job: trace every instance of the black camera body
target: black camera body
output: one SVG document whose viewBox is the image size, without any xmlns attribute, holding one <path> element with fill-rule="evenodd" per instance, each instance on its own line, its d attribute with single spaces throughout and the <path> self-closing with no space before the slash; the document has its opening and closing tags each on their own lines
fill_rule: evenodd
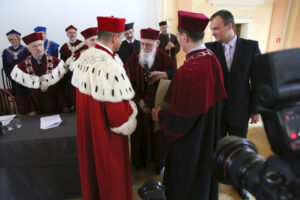
<svg viewBox="0 0 300 200">
<path fill-rule="evenodd" d="M 275 154 L 266 160 L 258 154 L 256 147 L 253 143 L 246 139 L 231 136 L 223 138 L 218 145 L 214 155 L 214 173 L 219 181 L 223 183 L 245 188 L 259 200 L 293 200 L 300 199 L 300 106 L 300 49 L 293 49 L 289 50 L 281 51 L 260 55 L 256 57 L 256 65 L 255 70 L 256 78 L 255 82 L 257 90 L 257 94 L 259 105 L 259 109 L 270 144 L 272 149 Z"/>
</svg>

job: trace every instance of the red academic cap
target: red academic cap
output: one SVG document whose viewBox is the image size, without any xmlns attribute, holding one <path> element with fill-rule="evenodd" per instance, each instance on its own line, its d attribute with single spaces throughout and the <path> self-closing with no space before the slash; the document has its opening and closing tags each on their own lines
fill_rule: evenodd
<svg viewBox="0 0 300 200">
<path fill-rule="evenodd" d="M 67 32 L 71 29 L 75 29 L 73 30 L 77 31 L 77 28 L 72 25 L 68 26 L 65 30 Z"/>
<path fill-rule="evenodd" d="M 142 39 L 148 39 L 157 40 L 159 35 L 159 31 L 157 30 L 155 30 L 151 28 L 146 28 L 148 29 L 142 29 L 140 30 L 140 34 Z"/>
<path fill-rule="evenodd" d="M 97 27 L 90 27 L 92 28 L 88 28 L 82 31 L 81 34 L 85 39 L 87 39 L 93 36 L 97 35 Z"/>
<path fill-rule="evenodd" d="M 204 32 L 204 31 L 206 27 L 209 22 L 209 18 L 207 18 L 204 14 L 200 13 L 195 13 L 183 11 L 178 11 L 178 27 L 187 31 L 192 32 Z"/>
<path fill-rule="evenodd" d="M 26 36 L 25 36 L 22 38 L 25 44 L 28 45 L 33 42 L 40 40 L 44 40 L 43 39 L 42 33 L 38 33 L 38 32 L 36 33 L 32 33 Z"/>
<path fill-rule="evenodd" d="M 113 17 L 105 17 L 99 16 L 98 18 L 97 16 L 98 26 L 98 30 L 103 31 L 111 32 L 116 33 L 124 32 L 125 26 L 125 18 L 118 18 L 111 16 Z"/>
</svg>

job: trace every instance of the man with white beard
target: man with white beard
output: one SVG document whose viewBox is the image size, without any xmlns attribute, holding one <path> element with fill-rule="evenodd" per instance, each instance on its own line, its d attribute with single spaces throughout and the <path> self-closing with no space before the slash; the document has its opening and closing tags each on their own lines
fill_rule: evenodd
<svg viewBox="0 0 300 200">
<path fill-rule="evenodd" d="M 156 71 L 167 71 L 176 69 L 176 65 L 168 54 L 158 48 L 159 43 L 158 39 L 159 31 L 149 28 L 145 29 L 141 29 L 140 34 L 141 36 L 140 49 L 132 54 L 125 65 L 126 70 L 136 94 L 134 98 L 135 103 L 138 105 L 137 128 L 135 132 L 131 136 L 131 161 L 136 168 L 145 167 L 149 167 L 150 163 L 154 163 L 158 173 L 161 173 L 164 166 L 165 157 L 166 153 L 164 144 L 165 142 L 163 134 L 159 131 L 154 134 L 154 123 L 151 116 L 151 111 L 154 106 L 155 96 L 158 85 L 158 82 L 152 83 L 151 79 L 148 78 L 149 72 Z"/>
</svg>

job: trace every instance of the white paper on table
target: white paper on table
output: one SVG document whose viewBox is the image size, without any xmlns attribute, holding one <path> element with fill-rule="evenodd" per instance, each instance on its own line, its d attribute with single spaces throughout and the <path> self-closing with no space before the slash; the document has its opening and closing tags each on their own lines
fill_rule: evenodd
<svg viewBox="0 0 300 200">
<path fill-rule="evenodd" d="M 12 119 L 13 121 L 13 118 L 17 115 L 3 115 L 5 116 L 0 116 L 0 121 L 2 122 L 2 126 L 6 126 Z"/>
<path fill-rule="evenodd" d="M 40 122 L 40 128 L 43 129 L 47 129 L 56 127 L 60 125 L 62 121 L 60 115 L 56 114 L 58 115 L 54 115 L 45 117 L 41 117 L 40 120 L 41 124 Z"/>
</svg>

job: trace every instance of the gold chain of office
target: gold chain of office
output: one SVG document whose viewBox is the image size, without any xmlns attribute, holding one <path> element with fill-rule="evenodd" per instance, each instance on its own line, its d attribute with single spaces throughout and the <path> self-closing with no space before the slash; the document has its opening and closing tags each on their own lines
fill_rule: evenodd
<svg viewBox="0 0 300 200">
<path fill-rule="evenodd" d="M 53 69 L 53 60 L 52 56 L 48 55 L 46 55 L 47 69 L 46 67 L 47 71 L 46 69 L 46 74 L 51 74 Z M 26 68 L 27 73 L 31 75 L 35 75 L 32 65 L 31 56 L 27 58 L 26 58 L 25 62 Z"/>
<path fill-rule="evenodd" d="M 18 54 L 25 49 L 24 48 L 23 46 L 20 50 L 16 51 L 12 51 L 11 49 L 7 48 L 6 50 L 14 56 L 13 58 L 14 60 L 18 60 Z"/>
<path fill-rule="evenodd" d="M 195 54 L 194 54 L 188 58 L 185 62 L 185 63 L 190 61 L 191 60 L 196 59 L 200 57 L 208 55 L 212 55 L 213 53 L 211 50 L 207 49 L 204 51 L 199 52 Z"/>
</svg>

